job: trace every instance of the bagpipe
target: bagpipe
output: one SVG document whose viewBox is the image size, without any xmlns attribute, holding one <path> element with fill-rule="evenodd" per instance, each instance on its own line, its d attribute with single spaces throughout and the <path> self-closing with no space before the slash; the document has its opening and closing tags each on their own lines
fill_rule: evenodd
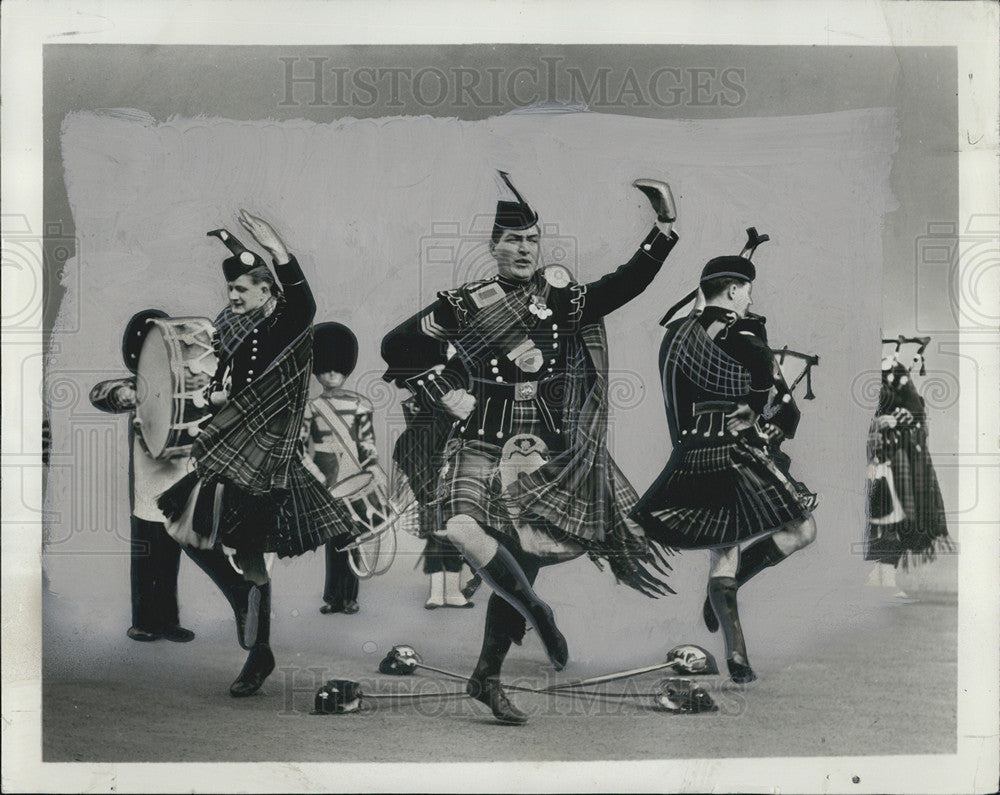
<svg viewBox="0 0 1000 795">
<path fill-rule="evenodd" d="M 894 346 L 891 354 L 883 357 L 881 364 L 881 389 L 876 416 L 893 413 L 902 424 L 922 420 L 924 415 L 924 402 L 917 389 L 911 374 L 919 366 L 918 372 L 921 377 L 926 376 L 926 369 L 924 353 L 931 340 L 930 336 L 910 337 L 901 334 L 894 338 L 883 338 L 881 344 Z M 904 363 L 899 355 L 903 345 L 918 345 L 917 351 L 908 364 Z"/>
</svg>

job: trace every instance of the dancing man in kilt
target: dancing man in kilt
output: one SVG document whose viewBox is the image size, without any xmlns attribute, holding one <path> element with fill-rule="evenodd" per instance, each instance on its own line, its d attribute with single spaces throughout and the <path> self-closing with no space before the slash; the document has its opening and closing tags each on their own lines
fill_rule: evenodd
<svg viewBox="0 0 1000 795">
<path fill-rule="evenodd" d="M 522 724 L 528 717 L 509 702 L 498 678 L 511 644 L 520 642 L 530 621 L 557 671 L 568 661 L 568 647 L 550 608 L 532 588 L 540 567 L 586 554 L 607 560 L 618 579 L 649 595 L 670 591 L 647 567 L 663 552 L 652 548 L 627 516 L 637 496 L 607 451 L 607 345 L 602 318 L 640 294 L 651 282 L 676 242 L 674 205 L 666 183 L 642 183 L 658 213 L 658 222 L 630 261 L 602 279 L 586 285 L 577 284 L 561 265 L 539 269 L 540 226 L 538 216 L 502 174 L 517 200 L 498 202 L 489 249 L 497 264 L 497 276 L 443 292 L 433 304 L 386 335 L 381 350 L 389 368 L 383 378 L 411 391 L 409 437 L 400 439 L 393 457 L 430 517 L 420 524 L 455 545 L 494 592 L 488 603 L 482 652 L 466 690 L 470 696 L 486 704 L 501 723 Z M 458 353 L 448 359 L 449 343 Z"/>
<path fill-rule="evenodd" d="M 158 503 L 170 522 L 167 530 L 184 544 L 213 547 L 217 544 L 234 551 L 234 560 L 251 584 L 244 647 L 250 649 L 246 663 L 229 691 L 235 698 L 254 694 L 276 666 L 270 643 L 271 584 L 263 555 L 296 556 L 336 539 L 345 544 L 350 538 L 351 516 L 303 466 L 300 435 L 312 368 L 312 321 L 317 308 L 300 266 L 268 223 L 242 210 L 239 220 L 256 241 L 272 255 L 277 281 L 260 255 L 248 250 L 225 229 L 211 231 L 233 252 L 222 264 L 230 303 L 216 319 L 218 367 L 209 397 L 218 410 L 192 447 L 195 470 L 161 496 Z"/>
<path fill-rule="evenodd" d="M 673 450 L 664 470 L 640 501 L 632 515 L 654 540 L 680 549 L 711 549 L 708 599 L 714 615 L 705 614 L 706 622 L 713 631 L 722 625 L 731 680 L 741 684 L 757 679 L 750 665 L 738 613 L 737 590 L 744 582 L 815 540 L 815 523 L 811 516 L 816 496 L 789 475 L 785 463 L 776 461 L 768 441 L 773 430 L 759 418 L 774 384 L 775 360 L 765 340 L 743 321 L 750 304 L 755 268 L 750 258 L 758 242 L 752 229 L 751 239 L 741 256 L 721 256 L 708 261 L 701 274 L 699 303 L 691 314 L 667 324 L 659 356 L 663 392 Z M 695 294 L 690 295 L 667 314 L 664 323 Z M 741 554 L 740 543 L 752 539 Z"/>
</svg>

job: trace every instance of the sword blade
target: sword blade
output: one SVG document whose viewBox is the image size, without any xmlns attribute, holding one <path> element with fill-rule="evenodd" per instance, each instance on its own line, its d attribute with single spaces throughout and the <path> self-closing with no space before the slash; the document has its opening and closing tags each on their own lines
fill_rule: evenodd
<svg viewBox="0 0 1000 795">
<path fill-rule="evenodd" d="M 558 690 L 602 683 L 652 672 L 675 666 L 673 661 L 668 663 L 660 663 L 650 666 L 611 673 L 585 679 L 556 684 L 541 689 L 544 693 Z"/>
</svg>

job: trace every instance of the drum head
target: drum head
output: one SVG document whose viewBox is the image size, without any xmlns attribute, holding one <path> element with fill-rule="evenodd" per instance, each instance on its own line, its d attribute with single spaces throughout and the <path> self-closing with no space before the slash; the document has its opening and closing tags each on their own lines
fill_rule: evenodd
<svg viewBox="0 0 1000 795">
<path fill-rule="evenodd" d="M 152 321 L 140 354 L 137 370 L 137 398 L 136 417 L 141 421 L 140 432 L 148 450 L 154 458 L 159 457 L 167 444 L 173 408 L 173 387 L 171 366 L 167 344 L 161 326 Z"/>
<path fill-rule="evenodd" d="M 336 499 L 342 499 L 353 496 L 367 489 L 372 483 L 374 476 L 369 472 L 359 472 L 342 480 L 330 487 L 330 494 Z"/>
</svg>

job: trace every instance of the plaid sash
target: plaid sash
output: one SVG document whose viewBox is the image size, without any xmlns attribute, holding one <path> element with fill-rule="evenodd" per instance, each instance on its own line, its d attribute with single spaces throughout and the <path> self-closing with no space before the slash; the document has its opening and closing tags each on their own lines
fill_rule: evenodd
<svg viewBox="0 0 1000 795">
<path fill-rule="evenodd" d="M 306 402 L 312 361 L 312 331 L 311 326 L 297 337 L 269 366 L 262 375 L 235 395 L 216 415 L 197 439 L 192 450 L 199 477 L 214 476 L 228 480 L 254 493 L 262 493 L 274 488 L 289 489 L 288 472 L 289 464 L 295 456 Z M 244 337 L 255 327 L 249 323 L 242 326 Z"/>
<path fill-rule="evenodd" d="M 267 320 L 271 314 L 280 311 L 281 307 L 278 299 L 273 297 L 262 306 L 243 314 L 234 313 L 228 306 L 219 313 L 214 322 L 219 345 L 219 356 L 220 362 L 225 362 L 232 358 L 234 353 L 253 330 Z"/>
<path fill-rule="evenodd" d="M 535 319 L 528 310 L 530 295 L 539 295 L 544 299 L 548 297 L 549 286 L 537 270 L 535 275 L 528 281 L 487 306 L 477 309 L 472 295 L 474 286 L 467 285 L 456 291 L 461 297 L 467 312 L 462 313 L 467 321 L 460 337 L 451 341 L 459 355 L 473 373 L 477 369 L 473 363 L 496 351 L 508 352 L 526 337 Z"/>
<path fill-rule="evenodd" d="M 517 502 L 523 512 L 542 517 L 561 531 L 588 543 L 588 548 L 606 542 L 618 547 L 625 541 L 632 550 L 644 548 L 644 542 L 627 524 L 627 516 L 638 500 L 637 494 L 606 450 L 607 416 L 607 342 L 603 322 L 585 326 L 567 339 L 567 366 L 562 411 L 562 425 L 569 439 L 567 447 L 535 472 L 524 475 L 509 487 L 508 495 Z M 468 359 L 482 359 L 488 351 L 509 350 L 537 321 L 528 309 L 531 294 L 547 294 L 547 284 L 537 271 L 534 279 L 472 315 L 465 330 L 454 345 L 472 371 L 477 368 Z"/>
</svg>

